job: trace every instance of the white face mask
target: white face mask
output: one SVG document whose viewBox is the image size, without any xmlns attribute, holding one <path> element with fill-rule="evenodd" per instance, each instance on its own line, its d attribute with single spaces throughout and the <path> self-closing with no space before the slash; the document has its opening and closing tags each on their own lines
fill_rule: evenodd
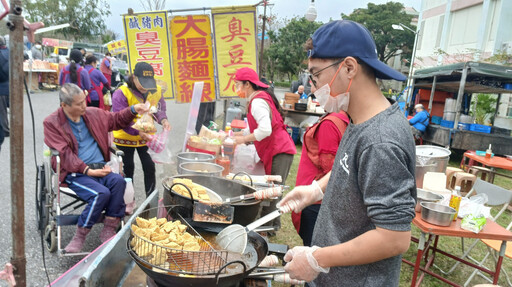
<svg viewBox="0 0 512 287">
<path fill-rule="evenodd" d="M 329 84 L 326 84 L 314 92 L 314 94 L 317 100 L 324 109 L 325 111 L 330 113 L 335 112 L 339 112 L 340 110 L 347 111 L 349 106 L 350 96 L 349 92 L 352 81 L 351 78 L 347 88 L 346 92 L 332 97 L 330 87 L 334 81 L 344 63 L 343 61 L 339 67 Z"/>
<path fill-rule="evenodd" d="M 340 94 L 336 96 L 331 96 L 330 91 L 330 87 L 328 83 L 321 87 L 321 88 L 314 92 L 314 94 L 317 100 L 324 109 L 325 111 L 330 113 L 334 112 L 338 112 L 342 110 L 346 112 L 348 109 L 350 97 L 350 93 L 348 91 L 344 93 Z"/>
<path fill-rule="evenodd" d="M 37 45 L 39 44 L 35 45 L 36 50 L 37 49 L 41 49 L 41 45 Z"/>
</svg>

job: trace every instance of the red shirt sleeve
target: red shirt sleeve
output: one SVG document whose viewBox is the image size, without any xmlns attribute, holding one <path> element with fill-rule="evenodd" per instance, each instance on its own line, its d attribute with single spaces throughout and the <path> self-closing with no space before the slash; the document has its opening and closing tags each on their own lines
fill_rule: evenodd
<svg viewBox="0 0 512 287">
<path fill-rule="evenodd" d="M 339 130 L 334 123 L 329 120 L 324 120 L 316 131 L 315 138 L 318 144 L 319 155 L 319 159 L 321 167 L 324 173 L 326 173 L 331 170 L 334 162 L 335 156 L 339 146 L 342 136 Z"/>
</svg>

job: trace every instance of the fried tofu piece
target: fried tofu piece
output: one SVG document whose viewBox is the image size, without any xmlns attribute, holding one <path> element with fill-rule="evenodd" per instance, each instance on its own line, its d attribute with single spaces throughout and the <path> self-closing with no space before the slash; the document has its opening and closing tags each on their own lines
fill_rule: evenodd
<svg viewBox="0 0 512 287">
<path fill-rule="evenodd" d="M 153 254 L 153 257 L 149 262 L 154 265 L 161 265 L 165 263 L 167 259 L 167 255 L 164 249 L 160 248 L 156 248 L 156 250 Z"/>
<path fill-rule="evenodd" d="M 137 254 L 141 257 L 145 257 L 151 255 L 153 252 L 153 247 L 150 243 L 146 242 L 143 241 L 138 244 L 137 245 L 134 249 Z"/>
<path fill-rule="evenodd" d="M 199 251 L 200 249 L 200 248 L 199 244 L 195 241 L 189 241 L 185 243 L 183 247 L 183 250 L 192 251 Z"/>
<path fill-rule="evenodd" d="M 175 225 L 171 222 L 168 222 L 162 226 L 161 225 L 161 229 L 165 231 L 166 233 L 170 233 L 175 229 Z"/>
<path fill-rule="evenodd" d="M 156 220 L 158 226 L 161 226 L 167 223 L 167 219 L 165 218 L 160 218 Z"/>
<path fill-rule="evenodd" d="M 147 230 L 142 228 L 138 228 L 134 233 L 138 236 L 142 238 L 148 239 L 146 233 L 147 235 Z"/>
<path fill-rule="evenodd" d="M 188 232 L 184 233 L 182 237 L 185 242 L 191 241 L 195 241 L 193 236 L 189 233 Z"/>
<path fill-rule="evenodd" d="M 156 217 L 154 217 L 148 220 L 149 221 L 149 225 L 148 228 L 152 228 L 157 227 L 157 224 Z"/>
<path fill-rule="evenodd" d="M 148 228 L 150 224 L 149 221 L 143 218 L 139 217 L 136 218 L 137 225 L 138 227 L 143 228 Z"/>
<path fill-rule="evenodd" d="M 181 224 L 180 223 L 177 227 L 178 230 L 182 233 L 186 231 L 187 227 L 186 225 Z"/>
<path fill-rule="evenodd" d="M 161 235 L 163 234 L 161 234 L 153 233 L 151 239 L 154 242 L 158 242 L 164 240 L 168 240 L 168 235 L 166 234 Z"/>
<path fill-rule="evenodd" d="M 166 244 L 164 244 L 164 246 L 170 248 L 180 250 L 182 249 L 182 246 L 175 242 L 171 242 L 173 241 L 170 242 Z"/>
</svg>

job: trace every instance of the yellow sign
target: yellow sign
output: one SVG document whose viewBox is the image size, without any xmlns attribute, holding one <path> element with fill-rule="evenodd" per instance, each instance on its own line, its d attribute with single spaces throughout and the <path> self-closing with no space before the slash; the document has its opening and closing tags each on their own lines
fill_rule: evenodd
<svg viewBox="0 0 512 287">
<path fill-rule="evenodd" d="M 125 31 L 125 37 L 127 45 L 129 67 L 131 73 L 138 62 L 147 62 L 153 67 L 157 84 L 161 86 L 163 95 L 165 99 L 173 99 L 172 68 L 171 63 L 167 16 L 167 11 L 159 11 L 155 12 L 136 13 L 132 15 L 124 15 L 123 20 Z"/>
<path fill-rule="evenodd" d="M 208 15 L 188 16 L 177 16 L 172 18 L 170 22 L 170 32 L 172 36 L 172 52 L 175 76 L 174 81 L 176 92 L 177 101 L 181 103 L 187 103 L 191 102 L 194 82 L 204 81 L 204 85 L 201 102 L 210 102 L 215 101 L 215 88 L 213 58 L 210 19 Z"/>
<path fill-rule="evenodd" d="M 216 64 L 219 82 L 219 97 L 222 98 L 236 97 L 234 78 L 237 69 L 244 67 L 249 67 L 257 71 L 257 57 L 255 15 L 256 8 L 253 6 L 237 6 L 239 7 L 216 8 L 212 9 L 212 13 L 215 38 L 216 56 L 217 62 Z"/>
<path fill-rule="evenodd" d="M 124 40 L 121 40 L 113 42 L 107 44 L 107 47 L 109 51 L 112 55 L 115 55 L 126 52 L 126 44 Z"/>
</svg>

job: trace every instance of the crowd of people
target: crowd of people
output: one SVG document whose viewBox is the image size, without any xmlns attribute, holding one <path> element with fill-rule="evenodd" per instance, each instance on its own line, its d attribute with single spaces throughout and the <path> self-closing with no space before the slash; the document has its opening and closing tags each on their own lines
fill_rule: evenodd
<svg viewBox="0 0 512 287">
<path fill-rule="evenodd" d="M 405 81 L 404 76 L 378 60 L 373 38 L 365 27 L 352 21 L 341 20 L 331 22 L 320 27 L 306 43 L 312 92 L 327 114 L 305 132 L 295 188 L 282 198 L 262 208 L 262 216 L 278 208 L 284 211 L 293 211 L 292 220 L 305 245 L 290 249 L 284 258 L 287 263 L 285 269 L 292 278 L 306 280 L 310 286 L 337 286 L 340 281 L 351 286 L 365 282 L 365 286 L 397 286 L 400 272 L 401 254 L 408 249 L 416 196 L 414 175 L 415 163 L 415 148 L 410 126 L 396 103 L 384 97 L 375 78 Z M 92 225 L 98 222 L 101 212 L 105 211 L 106 216 L 100 237 L 103 242 L 112 236 L 126 209 L 123 199 L 125 179 L 113 173 L 108 165 L 108 133 L 112 131 L 114 144 L 124 152 L 124 175 L 130 178 L 134 177 L 134 153 L 137 152 L 142 164 L 145 192 L 149 195 L 155 188 L 155 165 L 148 154 L 147 143 L 152 140 L 151 134 L 134 129 L 133 125 L 140 114 L 148 111 L 147 102 L 159 107 L 153 118 L 166 130 L 171 130 L 161 89 L 156 83 L 152 66 L 144 62 L 138 62 L 127 82 L 113 93 L 111 111 L 102 104 L 102 86 L 110 89 L 111 64 L 107 56 L 100 64 L 100 71 L 96 70 L 97 59 L 92 55 L 85 56 L 78 50 L 73 50 L 70 57 L 71 62 L 60 73 L 60 108 L 44 120 L 45 143 L 61 153 L 61 182 L 65 183 L 87 202 L 77 226 L 76 234 L 66 248 L 66 252 L 79 252 Z M 280 175 L 285 184 L 296 152 L 295 145 L 286 130 L 281 106 L 269 85 L 260 80 L 256 71 L 250 68 L 239 68 L 234 76 L 237 96 L 247 99 L 247 131 L 235 133 L 236 144 L 253 143 L 268 175 Z M 416 130 L 424 121 L 418 117 L 410 121 Z M 305 89 L 302 85 L 297 92 L 302 97 Z M 271 224 L 278 228 L 281 221 L 277 220 Z"/>
</svg>

